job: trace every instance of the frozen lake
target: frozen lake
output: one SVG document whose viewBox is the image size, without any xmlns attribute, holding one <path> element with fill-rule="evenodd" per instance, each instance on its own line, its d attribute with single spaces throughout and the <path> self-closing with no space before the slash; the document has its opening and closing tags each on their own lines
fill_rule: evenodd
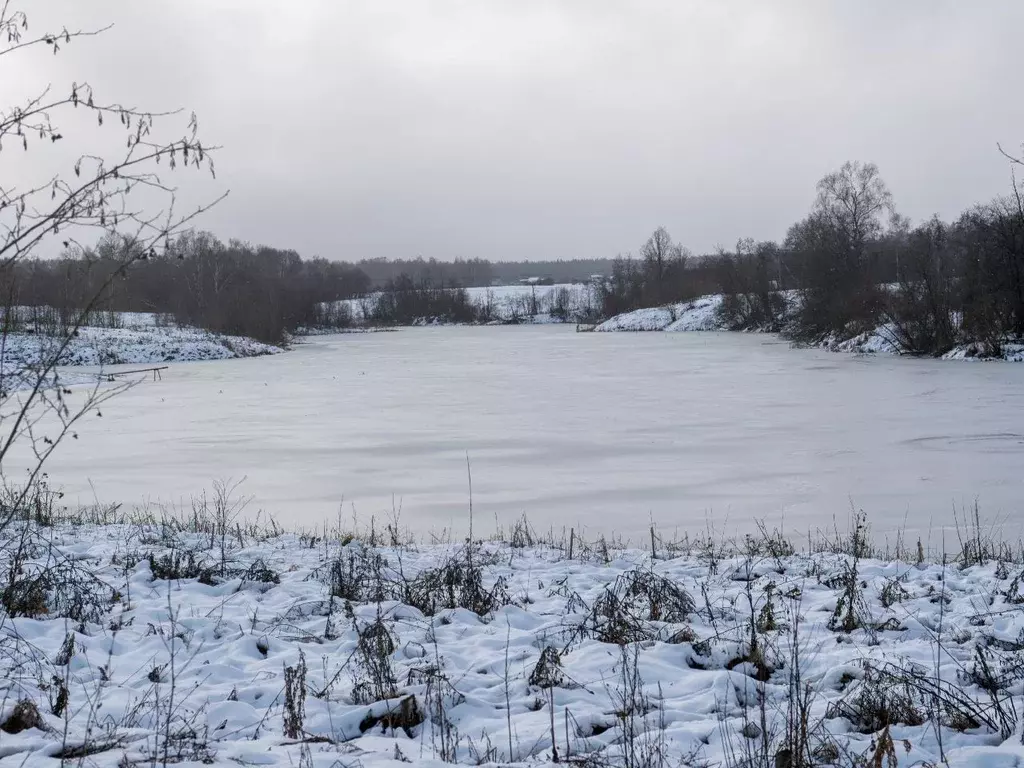
<svg viewBox="0 0 1024 768">
<path fill-rule="evenodd" d="M 637 537 L 654 521 L 663 529 L 736 533 L 761 519 L 795 534 L 847 524 L 851 507 L 866 511 L 876 534 L 901 528 L 941 544 L 941 527 L 953 523 L 953 509 L 979 501 L 983 514 L 1016 539 L 1024 504 L 1024 365 L 873 358 L 794 349 L 770 336 L 719 333 L 578 334 L 569 326 L 410 329 L 399 332 L 315 338 L 283 356 L 173 365 L 160 382 L 146 382 L 111 403 L 79 430 L 82 439 L 64 444 L 50 465 L 52 483 L 64 486 L 72 502 L 100 500 L 178 502 L 220 480 L 246 478 L 242 491 L 286 525 L 312 525 L 357 511 L 361 524 L 401 507 L 401 523 L 420 533 L 465 527 L 467 518 L 467 453 L 471 461 L 476 529 L 484 534 L 526 513 L 537 529 L 568 526 Z"/>
</svg>

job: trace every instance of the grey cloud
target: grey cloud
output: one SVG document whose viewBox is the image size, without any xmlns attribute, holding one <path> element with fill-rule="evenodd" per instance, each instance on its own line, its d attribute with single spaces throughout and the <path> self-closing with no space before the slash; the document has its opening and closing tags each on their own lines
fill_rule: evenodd
<svg viewBox="0 0 1024 768">
<path fill-rule="evenodd" d="M 336 258 L 387 256 L 530 258 L 606 256 L 634 248 L 660 223 L 696 252 L 743 237 L 777 238 L 810 207 L 816 179 L 849 158 L 878 162 L 901 211 L 917 220 L 936 212 L 947 216 L 1008 190 L 1009 174 L 995 147 L 1024 141 L 1024 104 L 1014 97 L 1020 60 L 1014 35 L 1024 24 L 1024 4 L 1008 0 L 980 4 L 925 0 L 847 3 L 799 2 L 483 2 L 464 0 L 264 3 L 181 0 L 176 3 L 51 0 L 27 3 L 37 29 L 51 22 L 81 28 L 114 21 L 116 27 L 99 40 L 81 41 L 53 60 L 15 63 L 22 80 L 61 83 L 88 78 L 109 97 L 150 107 L 179 106 L 198 111 L 206 135 L 223 145 L 217 171 L 232 195 L 201 222 L 216 233 Z"/>
</svg>

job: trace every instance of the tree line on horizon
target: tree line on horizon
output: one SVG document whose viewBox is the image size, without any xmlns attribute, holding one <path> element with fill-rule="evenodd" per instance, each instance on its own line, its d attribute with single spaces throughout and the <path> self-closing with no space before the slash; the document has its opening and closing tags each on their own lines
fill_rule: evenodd
<svg viewBox="0 0 1024 768">
<path fill-rule="evenodd" d="M 25 328 L 60 329 L 69 327 L 79 312 L 91 303 L 93 323 L 114 325 L 120 312 L 146 312 L 160 314 L 166 321 L 278 344 L 302 327 L 345 327 L 353 322 L 351 313 L 335 305 L 339 300 L 371 296 L 375 303 L 371 315 L 381 323 L 399 324 L 426 316 L 457 322 L 477 322 L 492 318 L 488 311 L 472 305 L 459 289 L 516 282 L 529 277 L 547 277 L 546 282 L 584 282 L 597 271 L 610 269 L 611 258 L 548 262 L 492 262 L 482 259 L 439 261 L 434 259 L 334 261 L 321 258 L 303 259 L 294 251 L 232 240 L 225 243 L 209 232 L 189 230 L 180 234 L 158 255 L 141 254 L 131 239 L 108 232 L 93 246 L 68 245 L 61 257 L 24 259 L 0 266 L 6 332 L 16 332 Z"/>
<path fill-rule="evenodd" d="M 302 328 L 347 326 L 355 322 L 350 308 L 338 300 L 363 297 L 363 321 L 382 325 L 408 324 L 423 319 L 447 322 L 486 322 L 499 319 L 490 301 L 472 301 L 465 289 L 543 275 L 558 283 L 580 282 L 588 295 L 555 290 L 543 307 L 526 305 L 516 319 L 542 310 L 563 321 L 591 322 L 633 310 L 684 302 L 706 294 L 723 293 L 722 320 L 730 328 L 780 331 L 798 342 L 811 343 L 854 336 L 883 326 L 896 347 L 911 354 L 938 354 L 968 340 L 995 354 L 1007 339 L 1024 337 L 1024 206 L 1015 181 L 1012 194 L 970 209 L 950 223 L 935 217 L 916 226 L 900 215 L 876 165 L 850 162 L 819 180 L 811 212 L 790 227 L 782 242 L 740 239 L 733 249 L 696 257 L 659 226 L 634 256 L 550 262 L 491 262 L 485 259 L 331 261 L 323 258 L 303 259 L 295 251 L 222 240 L 207 232 L 181 232 L 159 256 L 140 255 L 131 239 L 107 233 L 92 247 L 70 246 L 60 258 L 20 260 L 0 268 L 0 283 L 6 306 L 22 308 L 4 315 L 8 333 L 28 324 L 65 324 L 92 299 L 98 313 L 141 312 L 153 312 L 174 323 L 280 343 Z"/>
</svg>

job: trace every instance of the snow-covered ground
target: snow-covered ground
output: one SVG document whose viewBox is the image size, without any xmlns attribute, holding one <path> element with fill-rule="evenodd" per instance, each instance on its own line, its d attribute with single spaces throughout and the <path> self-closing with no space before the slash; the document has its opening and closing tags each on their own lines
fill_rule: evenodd
<svg viewBox="0 0 1024 768">
<path fill-rule="evenodd" d="M 69 366 L 92 366 L 126 364 L 148 364 L 178 361 L 216 360 L 272 354 L 282 351 L 279 347 L 265 344 L 246 337 L 214 334 L 202 329 L 155 325 L 154 315 L 143 313 L 125 313 L 123 328 L 82 327 L 61 356 L 59 364 Z M 12 333 L 5 338 L 3 350 L 4 369 L 8 369 L 21 363 L 39 360 L 56 343 L 53 339 L 38 334 Z"/>
<path fill-rule="evenodd" d="M 353 513 L 383 520 L 396 508 L 419 535 L 461 525 L 467 496 L 467 453 L 472 466 L 474 506 L 481 520 L 509 522 L 525 512 L 549 525 L 613 531 L 638 541 L 651 519 L 665 528 L 703 529 L 707 524 L 741 535 L 764 517 L 798 537 L 844 518 L 852 505 L 873 515 L 879 533 L 955 539 L 952 510 L 979 503 L 1009 540 L 1024 535 L 1024 365 L 954 365 L 940 361 L 832 354 L 824 350 L 795 349 L 767 334 L 593 334 L 562 326 L 424 328 L 310 338 L 285 355 L 177 365 L 119 397 L 79 427 L 79 439 L 63 444 L 50 463 L 50 477 L 72 503 L 176 501 L 221 480 L 241 480 L 252 506 L 308 526 Z M 16 455 L 5 459 L 14 474 Z"/>
<path fill-rule="evenodd" d="M 486 543 L 470 552 L 453 545 L 371 547 L 329 534 L 252 539 L 240 531 L 222 538 L 136 524 L 45 529 L 21 570 L 24 578 L 59 569 L 27 616 L 12 619 L 0 608 L 0 751 L 5 766 L 47 766 L 63 761 L 82 766 L 193 765 L 309 767 L 480 764 L 619 766 L 702 766 L 781 765 L 788 701 L 804 699 L 810 751 L 821 765 L 952 766 L 978 768 L 1020 765 L 1024 674 L 1019 657 L 1024 629 L 1019 564 L 946 565 L 851 558 L 849 554 L 787 554 L 778 539 L 750 542 L 748 556 L 731 555 L 714 540 L 672 552 L 659 541 L 656 554 L 576 541 L 571 560 L 564 540 L 557 546 Z M 430 589 L 439 579 L 451 588 Z"/>
</svg>

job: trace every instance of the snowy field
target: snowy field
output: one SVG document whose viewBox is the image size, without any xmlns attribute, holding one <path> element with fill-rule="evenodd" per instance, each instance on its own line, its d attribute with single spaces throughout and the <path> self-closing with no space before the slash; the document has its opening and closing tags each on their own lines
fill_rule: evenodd
<svg viewBox="0 0 1024 768">
<path fill-rule="evenodd" d="M 558 289 L 567 289 L 576 301 L 582 302 L 583 293 L 589 290 L 588 286 L 580 284 L 557 284 L 548 286 L 511 285 L 507 286 L 473 287 L 466 289 L 470 301 L 478 306 L 490 305 L 498 322 L 508 322 L 514 319 L 532 323 L 543 324 L 552 322 L 548 309 L 550 308 L 551 298 Z M 358 323 L 364 320 L 364 302 L 369 300 L 348 299 L 338 302 L 349 306 L 354 321 Z M 538 310 L 536 315 L 530 314 L 535 299 Z"/>
<path fill-rule="evenodd" d="M 658 540 L 655 554 L 576 540 L 571 560 L 566 541 L 536 544 L 525 526 L 513 532 L 514 546 L 393 545 L 373 548 L 335 532 L 319 537 L 287 535 L 261 540 L 232 529 L 195 534 L 141 523 L 39 530 L 23 563 L 24 580 L 58 574 L 36 602 L 11 602 L 21 617 L 0 616 L 0 761 L 9 766 L 92 766 L 193 765 L 311 767 L 482 764 L 614 766 L 778 766 L 791 745 L 815 765 L 994 768 L 1021 765 L 1022 665 L 1021 565 L 879 561 L 842 553 L 792 554 L 771 534 L 739 557 L 718 550 L 725 542 L 700 542 L 674 551 Z M 806 722 L 806 738 L 786 738 L 786 720 Z"/>
<path fill-rule="evenodd" d="M 467 291 L 472 301 L 481 302 L 490 298 L 501 304 L 507 304 L 514 301 L 518 298 L 531 298 L 535 295 L 538 301 L 546 300 L 549 296 L 559 289 L 576 290 L 583 290 L 585 286 L 578 284 L 557 284 L 548 286 L 512 285 L 468 288 Z"/>
<path fill-rule="evenodd" d="M 49 465 L 51 482 L 65 488 L 67 502 L 181 503 L 220 480 L 246 478 L 241 492 L 253 497 L 249 510 L 264 509 L 293 524 L 315 525 L 338 517 L 385 520 L 395 511 L 419 534 L 464 528 L 468 493 L 467 456 L 471 462 L 474 506 L 479 520 L 507 525 L 524 512 L 544 526 L 642 538 L 651 519 L 666 530 L 746 532 L 762 517 L 797 538 L 846 520 L 852 508 L 866 510 L 880 537 L 903 529 L 937 547 L 943 536 L 954 538 L 953 513 L 976 502 L 1008 539 L 1021 536 L 1024 509 L 1024 365 L 976 365 L 793 349 L 769 335 L 721 333 L 626 334 L 576 333 L 569 326 L 407 329 L 399 332 L 318 337 L 284 355 L 172 365 L 159 382 L 145 382 L 103 409 L 103 419 L 88 419 L 79 430 L 80 439 L 63 445 Z"/>
</svg>

